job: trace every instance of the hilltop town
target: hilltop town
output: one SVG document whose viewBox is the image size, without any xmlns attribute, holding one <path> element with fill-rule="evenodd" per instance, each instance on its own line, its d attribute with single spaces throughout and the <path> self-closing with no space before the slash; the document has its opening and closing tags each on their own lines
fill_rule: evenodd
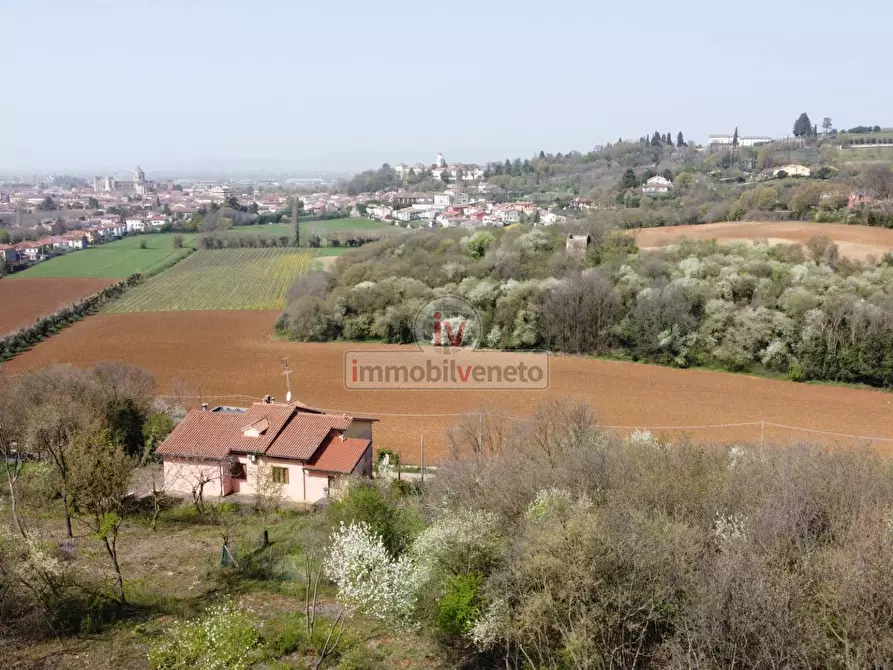
<svg viewBox="0 0 893 670">
<path fill-rule="evenodd" d="M 595 148 L 587 153 L 549 154 L 482 165 L 449 162 L 439 153 L 431 164 L 386 164 L 345 181 L 328 183 L 323 191 L 276 182 L 241 182 L 149 179 L 139 166 L 128 180 L 102 175 L 89 180 L 51 178 L 40 183 L 0 185 L 0 256 L 10 270 L 59 254 L 135 234 L 154 232 L 208 232 L 221 229 L 221 223 L 206 221 L 206 214 L 224 207 L 233 226 L 278 223 L 295 215 L 308 219 L 364 218 L 407 228 L 504 226 L 521 223 L 549 226 L 593 215 L 623 228 L 781 218 L 860 222 L 879 225 L 892 219 L 893 178 L 875 163 L 893 150 L 893 132 L 869 125 L 838 132 L 825 118 L 824 133 L 811 127 L 799 136 L 779 138 L 715 133 L 704 146 L 685 142 L 682 133 L 646 136 Z"/>
</svg>

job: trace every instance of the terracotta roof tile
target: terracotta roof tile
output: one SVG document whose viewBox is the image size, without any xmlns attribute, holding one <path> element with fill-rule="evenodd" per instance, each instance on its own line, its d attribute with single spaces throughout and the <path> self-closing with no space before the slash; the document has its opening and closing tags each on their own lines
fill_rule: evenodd
<svg viewBox="0 0 893 670">
<path fill-rule="evenodd" d="M 157 450 L 158 454 L 201 459 L 223 459 L 233 453 L 256 453 L 278 458 L 307 461 L 311 459 L 332 432 L 339 433 L 349 427 L 353 419 L 346 415 L 310 413 L 292 405 L 256 403 L 243 413 L 210 412 L 201 410 L 193 410 L 180 422 Z M 245 434 L 251 427 L 260 433 L 256 438 Z"/>
<path fill-rule="evenodd" d="M 313 461 L 305 467 L 310 470 L 348 474 L 353 471 L 371 444 L 370 440 L 354 438 L 340 439 L 334 436 L 319 451 Z"/>
<path fill-rule="evenodd" d="M 343 431 L 351 424 L 352 418 L 343 415 L 315 414 L 300 412 L 284 428 L 281 435 L 273 444 L 267 452 L 270 457 L 304 460 L 309 460 L 314 454 L 332 430 Z"/>
</svg>

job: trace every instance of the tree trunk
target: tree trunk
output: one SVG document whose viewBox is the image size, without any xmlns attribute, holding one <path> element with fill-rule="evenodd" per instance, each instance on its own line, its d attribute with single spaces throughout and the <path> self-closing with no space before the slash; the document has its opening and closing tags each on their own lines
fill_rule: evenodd
<svg viewBox="0 0 893 670">
<path fill-rule="evenodd" d="M 11 513 L 14 521 L 19 531 L 23 538 L 27 538 L 27 534 L 17 511 L 17 498 L 15 485 L 17 481 L 21 468 L 21 462 L 17 457 L 15 468 L 10 468 L 8 457 L 4 459 L 10 496 L 11 508 Z"/>
<path fill-rule="evenodd" d="M 151 526 L 154 533 L 157 529 L 157 524 L 159 516 L 160 516 L 161 506 L 159 498 L 157 494 L 153 494 L 153 512 Z"/>
<path fill-rule="evenodd" d="M 110 541 L 107 536 L 104 540 L 104 543 L 108 554 L 112 562 L 116 576 L 116 582 L 119 594 L 119 599 L 122 604 L 126 603 L 126 598 L 124 588 L 123 576 L 120 567 L 117 556 L 116 541 L 116 537 Z"/>
<path fill-rule="evenodd" d="M 70 511 L 68 503 L 68 495 L 66 491 L 62 491 L 62 498 L 65 511 L 66 529 L 66 534 L 68 538 L 73 538 L 72 526 L 71 517 Z"/>
</svg>

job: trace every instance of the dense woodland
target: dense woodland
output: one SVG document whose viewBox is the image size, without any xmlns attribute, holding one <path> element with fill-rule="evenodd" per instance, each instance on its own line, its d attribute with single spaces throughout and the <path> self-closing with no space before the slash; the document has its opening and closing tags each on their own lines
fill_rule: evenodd
<svg viewBox="0 0 893 670">
<path fill-rule="evenodd" d="M 411 322 L 421 305 L 436 295 L 453 294 L 467 299 L 479 312 L 484 323 L 485 346 L 503 349 L 543 349 L 566 353 L 606 355 L 684 367 L 702 366 L 785 375 L 791 378 L 853 382 L 889 387 L 893 383 L 893 263 L 889 258 L 878 264 L 859 263 L 838 257 L 836 245 L 818 236 L 804 246 L 697 243 L 688 242 L 658 251 L 640 252 L 629 237 L 594 225 L 586 228 L 596 238 L 585 257 L 576 260 L 565 253 L 564 227 L 493 230 L 424 232 L 405 238 L 383 240 L 338 260 L 333 273 L 299 278 L 291 292 L 288 306 L 276 328 L 297 340 L 377 340 L 402 343 L 412 341 Z"/>
</svg>

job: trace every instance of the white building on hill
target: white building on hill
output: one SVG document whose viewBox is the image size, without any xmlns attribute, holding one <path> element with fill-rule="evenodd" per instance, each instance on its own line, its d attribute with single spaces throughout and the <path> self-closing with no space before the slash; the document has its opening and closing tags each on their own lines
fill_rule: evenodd
<svg viewBox="0 0 893 670">
<path fill-rule="evenodd" d="M 771 137 L 763 136 L 739 136 L 738 141 L 739 146 L 746 147 L 750 147 L 768 143 L 773 141 Z M 734 134 L 713 134 L 709 136 L 709 144 L 712 146 L 731 146 L 734 138 Z"/>
</svg>

